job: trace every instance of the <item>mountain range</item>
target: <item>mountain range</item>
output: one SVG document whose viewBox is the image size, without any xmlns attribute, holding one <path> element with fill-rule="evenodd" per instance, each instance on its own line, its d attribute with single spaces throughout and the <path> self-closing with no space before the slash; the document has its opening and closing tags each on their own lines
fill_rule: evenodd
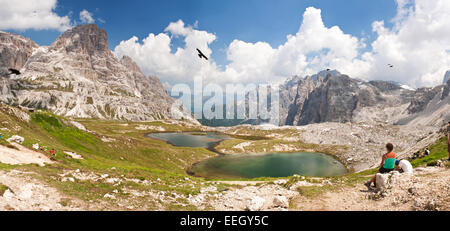
<svg viewBox="0 0 450 231">
<path fill-rule="evenodd" d="M 436 119 L 450 120 L 450 110 L 446 113 L 435 115 L 434 112 L 441 111 L 448 109 L 450 101 L 449 94 L 450 82 L 433 88 L 420 88 L 416 90 L 406 86 L 390 81 L 365 81 L 351 78 L 336 71 L 322 71 L 316 75 L 308 76 L 301 78 L 297 76 L 293 77 L 280 87 L 280 103 L 281 109 L 280 116 L 283 120 L 279 123 L 286 125 L 304 125 L 312 123 L 331 122 L 352 122 L 369 121 L 388 122 L 396 124 L 409 122 L 423 116 L 427 113 L 427 117 L 431 116 Z"/>
<path fill-rule="evenodd" d="M 280 93 L 278 101 L 272 101 L 279 104 L 279 112 L 272 112 L 269 120 L 254 119 L 234 120 L 202 120 L 201 123 L 213 126 L 226 126 L 240 124 L 251 124 L 278 123 L 278 125 L 286 125 L 297 126 L 315 123 L 332 122 L 371 122 L 403 125 L 411 123 L 418 123 L 422 125 L 440 126 L 450 120 L 450 83 L 448 79 L 444 84 L 434 87 L 425 87 L 416 89 L 391 81 L 366 81 L 349 77 L 334 70 L 327 70 L 314 75 L 302 77 L 296 76 L 291 77 L 278 87 Z M 236 103 L 240 105 L 245 104 L 247 112 L 251 103 L 256 103 L 248 99 Z M 278 122 L 272 118 L 279 118 Z"/>
<path fill-rule="evenodd" d="M 108 40 L 106 31 L 93 24 L 88 24 L 75 27 L 65 32 L 50 46 L 40 46 L 31 40 L 15 34 L 0 32 L 0 100 L 7 104 L 29 108 L 45 109 L 63 116 L 81 118 L 93 118 L 138 121 L 178 118 L 183 118 L 195 121 L 189 112 L 182 107 L 172 108 L 174 101 L 164 89 L 157 77 L 144 75 L 134 61 L 129 57 L 125 56 L 118 60 L 108 48 Z M 21 75 L 8 75 L 8 68 L 20 69 Z"/>
</svg>

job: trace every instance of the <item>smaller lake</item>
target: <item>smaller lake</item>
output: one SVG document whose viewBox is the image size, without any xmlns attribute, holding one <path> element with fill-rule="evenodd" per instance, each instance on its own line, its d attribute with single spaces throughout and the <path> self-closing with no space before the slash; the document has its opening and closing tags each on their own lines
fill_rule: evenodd
<svg viewBox="0 0 450 231">
<path fill-rule="evenodd" d="M 319 153 L 297 152 L 299 153 L 271 153 L 260 155 L 229 155 L 214 157 L 198 163 L 191 167 L 188 172 L 195 176 L 209 178 L 248 178 L 271 177 L 286 177 L 296 174 L 304 176 L 315 176 L 320 177 L 342 175 L 347 173 L 345 166 L 331 156 Z"/>
<path fill-rule="evenodd" d="M 198 133 L 155 133 L 147 134 L 146 136 L 154 139 L 163 140 L 172 145 L 179 147 L 200 147 L 204 148 L 211 149 L 218 143 L 229 138 L 228 136 L 216 133 L 212 133 L 208 132 L 202 133 L 196 132 Z"/>
</svg>

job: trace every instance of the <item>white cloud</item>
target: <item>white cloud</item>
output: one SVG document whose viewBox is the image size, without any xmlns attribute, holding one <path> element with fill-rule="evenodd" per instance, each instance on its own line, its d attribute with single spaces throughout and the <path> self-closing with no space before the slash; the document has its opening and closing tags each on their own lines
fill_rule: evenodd
<svg viewBox="0 0 450 231">
<path fill-rule="evenodd" d="M 378 37 L 372 44 L 372 49 L 364 53 L 360 50 L 366 47 L 365 40 L 345 33 L 337 26 L 326 27 L 323 22 L 320 9 L 310 7 L 305 10 L 299 31 L 294 35 L 288 35 L 286 42 L 278 47 L 273 47 L 265 42 L 248 43 L 237 39 L 228 45 L 226 52 L 229 63 L 223 68 L 218 68 L 214 60 L 207 62 L 198 58 L 195 49 L 199 47 L 208 57 L 213 53 L 209 46 L 217 37 L 209 32 L 199 30 L 192 26 L 186 26 L 182 20 L 170 23 L 163 33 L 150 35 L 141 41 L 136 37 L 122 42 L 114 50 L 116 56 L 128 55 L 134 59 L 146 74 L 153 74 L 170 83 L 191 83 L 195 77 L 201 77 L 207 81 L 219 83 L 259 83 L 278 82 L 290 76 L 312 74 L 327 68 L 336 69 L 353 77 L 365 79 L 381 79 L 399 81 L 415 87 L 435 85 L 441 83 L 445 71 L 450 69 L 450 28 L 447 23 L 450 19 L 450 1 L 444 0 L 397 0 L 398 5 L 397 16 L 392 20 L 394 28 L 387 28 L 383 22 L 374 22 L 372 26 Z M 172 52 L 171 48 L 174 37 L 184 39 L 185 45 Z M 394 68 L 387 68 L 388 63 L 394 64 Z"/>
<path fill-rule="evenodd" d="M 85 24 L 90 24 L 95 23 L 95 19 L 94 21 L 93 17 L 92 13 L 91 13 L 85 9 L 81 11 L 79 15 L 81 22 Z"/>
<path fill-rule="evenodd" d="M 62 31 L 69 29 L 71 26 L 71 22 L 69 16 L 59 16 L 54 11 L 57 5 L 57 0 L 22 0 L 18 1 L 16 0 L 0 0 L 0 29 L 7 29 L 22 30 L 33 29 L 37 30 L 50 29 L 54 29 Z"/>
<path fill-rule="evenodd" d="M 394 80 L 405 83 L 415 87 L 426 86 L 433 86 L 442 83 L 443 77 L 446 71 L 450 69 L 450 28 L 448 24 L 450 21 L 450 1 L 446 0 L 397 0 L 398 8 L 397 15 L 393 20 L 394 25 L 392 29 L 386 28 L 383 21 L 378 21 L 373 23 L 373 30 L 378 34 L 378 38 L 372 43 L 372 51 L 365 54 L 364 62 L 370 65 L 370 67 L 365 74 L 370 78 L 390 80 Z M 385 68 L 388 63 L 395 65 L 393 69 Z"/>
<path fill-rule="evenodd" d="M 286 43 L 275 49 L 265 42 L 249 43 L 235 39 L 227 48 L 227 58 L 229 63 L 222 71 L 214 61 L 206 62 L 197 57 L 196 48 L 202 50 L 205 55 L 209 56 L 213 53 L 209 46 L 217 37 L 211 33 L 195 29 L 191 26 L 186 26 L 182 20 L 170 23 L 165 32 L 157 35 L 151 34 L 141 42 L 135 37 L 121 43 L 116 47 L 114 52 L 117 57 L 128 55 L 134 59 L 146 74 L 152 74 L 172 83 L 181 83 L 192 82 L 195 77 L 201 76 L 206 81 L 221 83 L 257 83 L 276 82 L 295 74 L 314 73 L 329 65 L 344 66 L 352 62 L 358 56 L 358 50 L 362 45 L 358 38 L 343 33 L 338 27 L 326 28 L 321 19 L 320 10 L 310 7 L 305 10 L 303 23 L 296 35 L 288 35 Z M 184 37 L 185 46 L 177 49 L 174 53 L 171 51 L 172 37 Z"/>
<path fill-rule="evenodd" d="M 217 37 L 213 34 L 203 31 L 196 30 L 189 26 L 185 26 L 183 21 L 180 20 L 171 24 L 164 30 L 168 33 L 161 33 L 156 35 L 152 33 L 140 43 L 137 37 L 133 37 L 127 41 L 123 41 L 115 48 L 114 53 L 119 58 L 126 54 L 134 59 L 142 69 L 144 73 L 158 76 L 163 80 L 171 83 L 192 82 L 194 76 L 205 75 L 217 72 L 214 62 L 208 63 L 204 60 L 198 59 L 196 48 L 201 49 L 205 55 L 209 56 L 213 53 L 209 46 Z M 184 48 L 178 48 L 173 54 L 171 51 L 171 43 L 172 39 L 169 34 L 173 36 L 183 36 L 186 44 Z"/>
<path fill-rule="evenodd" d="M 268 44 L 263 42 L 251 43 L 247 43 L 236 40 L 232 42 L 228 48 L 227 56 L 231 63 L 227 66 L 226 71 L 230 73 L 240 73 L 240 79 L 244 78 L 251 82 L 256 83 L 280 80 L 296 74 L 302 75 L 315 73 L 326 68 L 331 67 L 339 69 L 343 69 L 354 62 L 357 57 L 359 48 L 363 47 L 362 42 L 357 38 L 350 35 L 346 34 L 336 26 L 328 28 L 323 23 L 320 10 L 309 6 L 306 10 L 303 16 L 303 21 L 296 35 L 287 35 L 287 42 L 277 48 L 273 48 Z"/>
</svg>

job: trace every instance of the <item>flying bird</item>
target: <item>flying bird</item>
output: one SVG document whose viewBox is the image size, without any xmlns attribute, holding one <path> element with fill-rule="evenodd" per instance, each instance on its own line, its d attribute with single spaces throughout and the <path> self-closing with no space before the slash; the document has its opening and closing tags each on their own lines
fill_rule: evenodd
<svg viewBox="0 0 450 231">
<path fill-rule="evenodd" d="M 205 60 L 209 60 L 202 52 L 202 51 L 197 48 L 196 50 L 198 51 L 198 55 L 200 59 L 204 58 Z"/>
<path fill-rule="evenodd" d="M 21 74 L 20 71 L 17 70 L 12 68 L 9 68 L 10 74 L 11 76 L 11 74 L 20 75 Z"/>
<path fill-rule="evenodd" d="M 388 67 L 393 68 L 394 66 L 395 65 L 389 64 L 388 63 Z"/>
</svg>

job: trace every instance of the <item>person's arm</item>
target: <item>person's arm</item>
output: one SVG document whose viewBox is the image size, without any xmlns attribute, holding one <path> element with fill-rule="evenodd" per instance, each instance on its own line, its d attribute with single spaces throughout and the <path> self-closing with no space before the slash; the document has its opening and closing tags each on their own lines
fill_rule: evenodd
<svg viewBox="0 0 450 231">
<path fill-rule="evenodd" d="M 386 158 L 386 154 L 385 153 L 382 157 L 382 162 L 381 160 L 380 168 L 382 168 L 384 164 Z"/>
</svg>

